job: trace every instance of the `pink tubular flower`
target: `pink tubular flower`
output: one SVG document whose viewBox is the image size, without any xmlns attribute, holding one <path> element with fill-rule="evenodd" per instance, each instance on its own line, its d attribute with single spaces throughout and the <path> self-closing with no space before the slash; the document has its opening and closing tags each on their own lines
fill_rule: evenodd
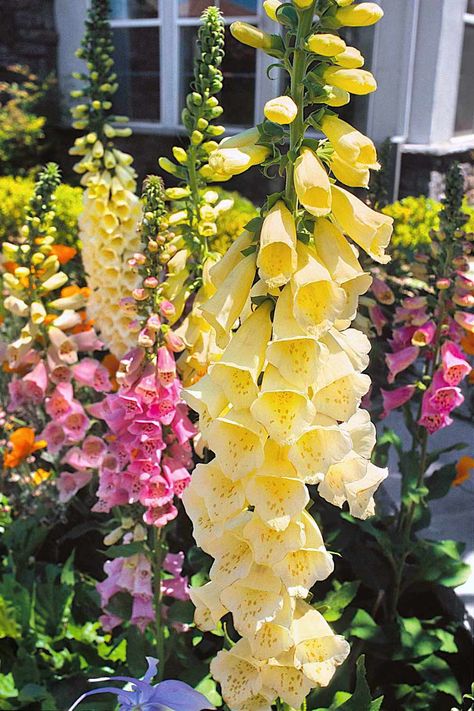
<svg viewBox="0 0 474 711">
<path fill-rule="evenodd" d="M 57 385 L 50 398 L 47 398 L 45 408 L 47 413 L 53 420 L 57 420 L 65 416 L 72 409 L 73 395 L 73 386 L 69 383 L 61 383 Z"/>
<path fill-rule="evenodd" d="M 396 376 L 415 362 L 419 354 L 419 348 L 415 346 L 408 346 L 397 352 L 385 355 L 385 359 L 390 372 L 387 379 L 390 384 L 394 382 Z"/>
<path fill-rule="evenodd" d="M 389 306 L 394 303 L 395 299 L 394 293 L 390 287 L 381 278 L 374 277 L 372 283 L 371 290 L 378 302 Z"/>
<path fill-rule="evenodd" d="M 430 402 L 432 393 L 428 390 L 423 395 L 421 416 L 418 423 L 426 428 L 430 434 L 432 434 L 440 429 L 444 428 L 452 424 L 453 420 L 448 414 L 435 410 Z"/>
<path fill-rule="evenodd" d="M 452 386 L 456 386 L 470 373 L 472 369 L 460 348 L 455 343 L 448 341 L 443 344 L 441 348 L 442 364 L 443 376 L 446 382 L 447 383 Z"/>
<path fill-rule="evenodd" d="M 98 392 L 107 392 L 111 390 L 112 386 L 107 369 L 95 359 L 86 357 L 82 359 L 79 363 L 72 368 L 74 379 L 80 384 L 91 388 Z"/>
<path fill-rule="evenodd" d="M 47 442 L 48 452 L 52 454 L 58 453 L 66 443 L 66 434 L 61 424 L 55 421 L 51 421 L 46 426 L 39 437 Z"/>
<path fill-rule="evenodd" d="M 368 308 L 370 318 L 375 328 L 377 335 L 381 337 L 384 326 L 388 323 L 388 321 L 382 309 L 376 304 Z"/>
<path fill-rule="evenodd" d="M 83 471 L 67 472 L 65 471 L 60 473 L 59 478 L 55 481 L 59 492 L 59 500 L 61 503 L 65 503 L 71 499 L 79 490 L 89 483 L 93 473 L 89 471 Z"/>
<path fill-rule="evenodd" d="M 459 387 L 452 386 L 445 381 L 442 371 L 437 371 L 434 376 L 429 391 L 429 404 L 432 409 L 443 414 L 448 414 L 454 409 L 463 403 L 464 397 Z"/>
<path fill-rule="evenodd" d="M 389 391 L 387 390 L 381 389 L 384 409 L 382 414 L 382 418 L 386 417 L 389 413 L 391 411 L 400 407 L 409 401 L 416 391 L 416 385 L 405 385 L 407 386 L 402 386 Z"/>
<path fill-rule="evenodd" d="M 160 311 L 163 316 L 168 319 L 175 315 L 176 311 L 175 307 L 171 302 L 167 300 L 163 300 L 160 304 Z"/>
<path fill-rule="evenodd" d="M 164 345 L 158 349 L 157 356 L 156 374 L 159 381 L 163 386 L 170 385 L 176 377 L 176 366 L 174 357 L 168 349 Z"/>
<path fill-rule="evenodd" d="M 423 347 L 429 345 L 432 341 L 436 333 L 436 325 L 431 319 L 421 326 L 417 327 L 414 333 L 413 333 L 411 341 L 412 345 L 417 346 Z"/>
<path fill-rule="evenodd" d="M 456 311 L 454 315 L 455 321 L 464 329 L 471 333 L 474 333 L 474 314 L 469 313 L 461 311 Z"/>
</svg>

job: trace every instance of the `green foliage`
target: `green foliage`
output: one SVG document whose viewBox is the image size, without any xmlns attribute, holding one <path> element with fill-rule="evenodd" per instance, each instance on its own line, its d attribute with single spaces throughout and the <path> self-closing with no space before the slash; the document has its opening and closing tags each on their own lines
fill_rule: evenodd
<svg viewBox="0 0 474 711">
<path fill-rule="evenodd" d="M 32 177 L 16 177 L 6 176 L 0 178 L 0 242 L 17 239 L 20 227 L 25 223 L 27 207 L 34 191 L 34 181 Z M 61 184 L 55 191 L 55 215 L 53 224 L 57 231 L 57 243 L 72 246 L 77 246 L 77 221 L 82 208 L 82 188 Z"/>
<path fill-rule="evenodd" d="M 0 175 L 24 175 L 33 167 L 38 164 L 41 153 L 44 148 L 43 143 L 45 135 L 44 130 L 46 118 L 37 114 L 38 107 L 50 88 L 51 80 L 41 82 L 35 74 L 31 73 L 28 67 L 17 65 L 7 67 L 8 75 L 8 80 L 0 82 Z"/>
<path fill-rule="evenodd" d="M 221 213 L 217 220 L 217 234 L 213 237 L 209 239 L 209 245 L 211 250 L 219 253 L 224 254 L 234 241 L 241 233 L 249 221 L 257 215 L 257 209 L 251 201 L 241 195 L 237 192 L 230 192 L 223 190 L 218 190 L 220 199 L 229 199 L 233 200 L 233 207 Z"/>
</svg>

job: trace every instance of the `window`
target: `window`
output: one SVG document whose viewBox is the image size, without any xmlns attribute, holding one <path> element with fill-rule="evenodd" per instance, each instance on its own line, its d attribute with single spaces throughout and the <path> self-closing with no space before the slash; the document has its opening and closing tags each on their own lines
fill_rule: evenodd
<svg viewBox="0 0 474 711">
<path fill-rule="evenodd" d="M 213 0 L 111 0 L 111 24 L 114 35 L 116 69 L 120 88 L 116 97 L 116 108 L 118 112 L 126 114 L 136 126 L 153 127 L 174 131 L 181 123 L 180 117 L 192 74 L 192 64 L 196 51 L 196 38 L 202 12 Z M 228 25 L 237 19 L 265 27 L 268 21 L 258 0 L 214 0 L 213 4 L 220 8 L 224 14 L 226 27 L 226 54 L 222 67 L 224 78 L 224 88 L 220 98 L 224 111 L 222 121 L 226 126 L 245 127 L 252 125 L 260 116 L 263 105 L 267 99 L 278 94 L 280 82 L 267 79 L 265 68 L 272 60 L 268 61 L 253 49 L 242 45 L 232 38 Z"/>
<path fill-rule="evenodd" d="M 467 12 L 464 17 L 465 26 L 460 75 L 455 130 L 455 134 L 470 134 L 474 133 L 474 82 L 473 78 L 474 56 L 474 0 L 469 0 L 468 5 Z"/>
</svg>

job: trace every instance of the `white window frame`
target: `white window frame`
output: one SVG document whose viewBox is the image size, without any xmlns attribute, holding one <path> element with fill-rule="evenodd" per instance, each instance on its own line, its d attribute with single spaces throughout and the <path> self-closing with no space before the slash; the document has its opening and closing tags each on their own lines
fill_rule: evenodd
<svg viewBox="0 0 474 711">
<path fill-rule="evenodd" d="M 175 134 L 185 131 L 181 123 L 179 101 L 180 51 L 180 31 L 182 27 L 198 27 L 200 23 L 199 17 L 179 17 L 179 3 L 175 0 L 157 0 L 159 14 L 158 18 L 130 19 L 110 19 L 111 29 L 127 28 L 160 27 L 160 91 L 160 121 L 130 120 L 129 125 L 137 133 Z M 256 52 L 254 107 L 254 123 L 260 122 L 263 111 L 263 107 L 267 100 L 279 94 L 279 81 L 268 78 L 266 69 L 275 60 L 261 52 Z M 255 15 L 233 17 L 225 15 L 224 20 L 226 26 L 237 20 L 247 22 L 268 31 L 274 31 L 274 25 L 263 10 L 263 5 L 259 4 Z M 226 125 L 226 132 L 233 133 L 242 130 L 242 126 Z"/>
</svg>

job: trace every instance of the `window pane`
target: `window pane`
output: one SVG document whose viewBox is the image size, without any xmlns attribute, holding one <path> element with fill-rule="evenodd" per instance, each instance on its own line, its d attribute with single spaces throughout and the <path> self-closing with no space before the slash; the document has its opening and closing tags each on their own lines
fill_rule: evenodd
<svg viewBox="0 0 474 711">
<path fill-rule="evenodd" d="M 111 0 L 111 19 L 144 18 L 158 18 L 158 0 Z"/>
<path fill-rule="evenodd" d="M 179 0 L 179 16 L 184 17 L 199 17 L 204 10 L 211 5 L 217 4 L 211 0 Z"/>
<path fill-rule="evenodd" d="M 467 12 L 471 14 L 474 14 L 474 0 L 468 0 L 468 3 Z"/>
<path fill-rule="evenodd" d="M 223 90 L 219 97 L 220 102 L 224 109 L 223 117 L 219 121 L 226 125 L 241 126 L 249 126 L 254 124 L 256 66 L 256 52 L 251 48 L 236 41 L 226 27 L 226 42 L 225 47 L 226 53 L 222 67 L 224 78 L 224 85 Z M 192 76 L 192 64 L 197 51 L 196 39 L 197 27 L 182 27 L 180 37 L 180 108 L 184 107 L 186 95 L 189 91 L 189 86 Z"/>
<path fill-rule="evenodd" d="M 117 28 L 113 30 L 115 51 L 114 56 L 116 70 L 118 77 L 119 88 L 115 96 L 114 107 L 118 113 L 122 113 L 135 120 L 159 120 L 160 94 L 160 65 L 159 28 L 154 27 L 138 28 Z"/>
<path fill-rule="evenodd" d="M 459 86 L 457 112 L 455 129 L 456 133 L 474 133 L 474 81 L 473 77 L 474 57 L 474 25 L 465 25 L 465 30 Z"/>
<path fill-rule="evenodd" d="M 220 0 L 220 8 L 225 15 L 230 16 L 255 15 L 257 14 L 257 0 Z"/>
</svg>

